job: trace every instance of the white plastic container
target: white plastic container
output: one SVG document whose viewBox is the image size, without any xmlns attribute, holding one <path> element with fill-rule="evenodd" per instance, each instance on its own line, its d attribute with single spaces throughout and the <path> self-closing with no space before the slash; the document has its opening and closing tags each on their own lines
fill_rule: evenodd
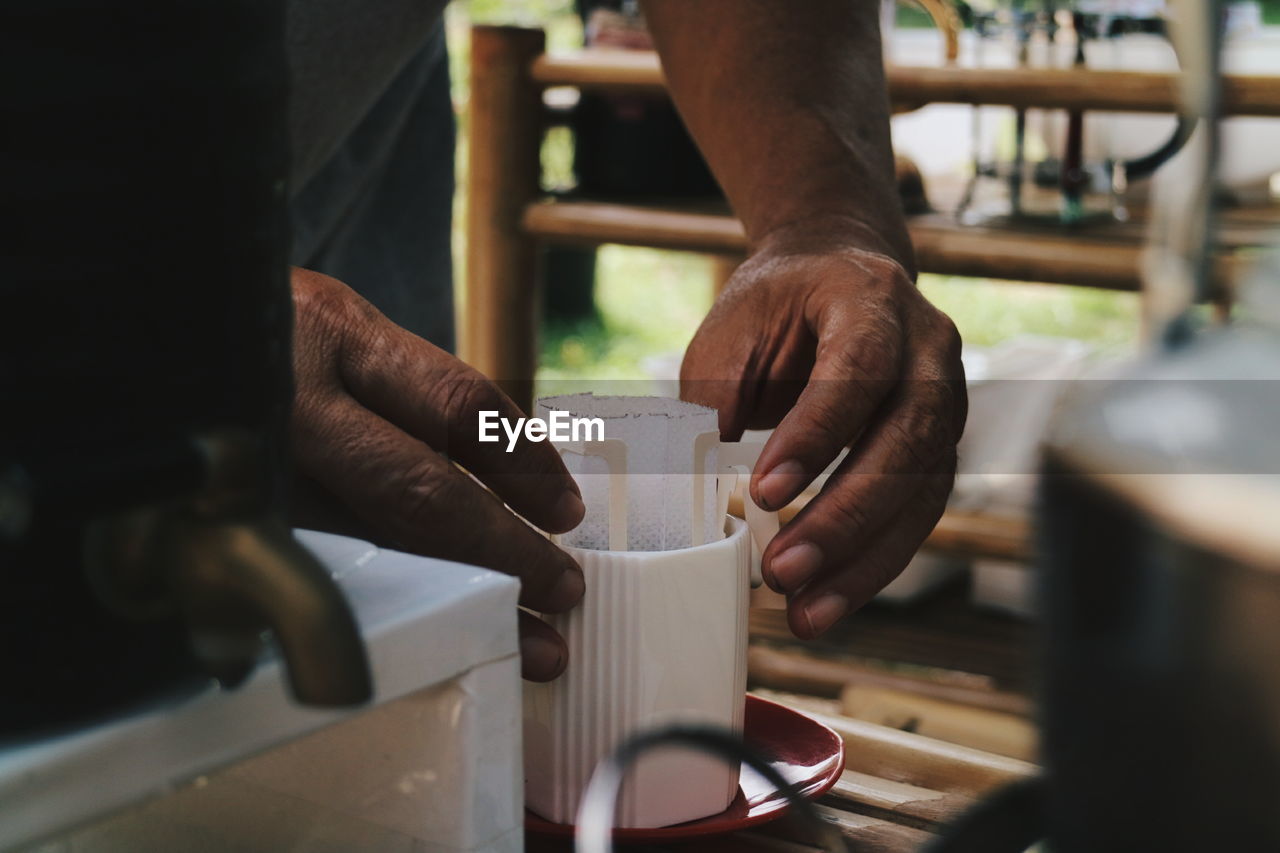
<svg viewBox="0 0 1280 853">
<path fill-rule="evenodd" d="M 486 569 L 390 551 L 344 537 L 301 530 L 297 538 L 320 559 L 344 589 L 366 642 L 377 693 L 370 707 L 344 711 L 303 707 L 287 699 L 280 660 L 267 659 L 235 690 L 220 690 L 211 684 L 186 697 L 176 697 L 88 727 L 0 748 L 0 848 L 57 853 L 318 853 L 328 851 L 521 853 L 524 837 L 520 779 L 519 660 L 516 617 L 517 580 Z"/>
</svg>

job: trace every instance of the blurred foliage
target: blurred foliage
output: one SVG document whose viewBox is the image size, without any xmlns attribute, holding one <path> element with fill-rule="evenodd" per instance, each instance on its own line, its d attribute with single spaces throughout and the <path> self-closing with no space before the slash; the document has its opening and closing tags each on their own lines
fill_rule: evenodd
<svg viewBox="0 0 1280 853">
<path fill-rule="evenodd" d="M 706 256 L 608 245 L 598 252 L 596 298 L 599 309 L 599 321 L 545 328 L 539 379 L 643 379 L 658 361 L 677 362 L 711 303 L 711 261 Z"/>
<path fill-rule="evenodd" d="M 1136 347 L 1140 322 L 1138 295 L 1086 288 L 925 275 L 920 276 L 920 289 L 931 302 L 954 320 L 966 344 L 973 346 L 989 346 L 1023 335 L 1071 338 L 1087 341 L 1101 352 L 1113 355 L 1131 353 Z"/>
</svg>

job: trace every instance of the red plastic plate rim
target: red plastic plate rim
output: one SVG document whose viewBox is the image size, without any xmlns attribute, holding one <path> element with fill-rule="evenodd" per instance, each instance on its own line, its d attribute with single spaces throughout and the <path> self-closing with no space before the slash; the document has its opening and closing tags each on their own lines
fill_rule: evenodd
<svg viewBox="0 0 1280 853">
<path fill-rule="evenodd" d="M 832 788 L 844 770 L 844 747 L 841 737 L 827 726 L 795 710 L 759 697 L 748 695 L 744 736 L 748 744 L 754 746 L 775 764 L 790 764 L 777 748 L 779 719 L 790 727 L 785 744 L 804 743 L 812 753 L 804 767 L 813 768 L 811 775 L 798 781 L 800 793 L 809 799 L 816 799 Z M 732 804 L 722 813 L 686 823 L 665 827 L 614 829 L 614 840 L 620 842 L 656 842 L 730 833 L 778 819 L 788 812 L 791 806 L 773 787 L 757 792 L 758 799 L 752 804 L 745 803 L 742 789 Z M 575 829 L 573 825 L 552 823 L 526 810 L 525 829 L 532 834 L 571 837 Z M 762 716 L 770 719 L 769 731 L 761 731 Z"/>
</svg>

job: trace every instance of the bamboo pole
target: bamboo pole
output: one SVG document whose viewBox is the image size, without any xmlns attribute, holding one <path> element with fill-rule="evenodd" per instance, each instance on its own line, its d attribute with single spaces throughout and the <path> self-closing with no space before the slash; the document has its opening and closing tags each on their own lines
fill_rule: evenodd
<svg viewBox="0 0 1280 853">
<path fill-rule="evenodd" d="M 925 547 L 935 551 L 963 556 L 992 557 L 1013 560 L 1028 560 L 1032 555 L 1032 536 L 1030 520 L 1023 518 L 949 510 L 941 517 L 925 543 Z M 779 511 L 779 519 L 784 524 L 789 523 L 813 497 L 813 493 L 805 493 Z M 736 490 L 729 500 L 729 514 L 744 518 L 741 492 Z"/>
<path fill-rule="evenodd" d="M 835 731 L 844 741 L 846 752 L 846 769 L 880 778 L 974 799 L 1004 785 L 1037 775 L 1039 771 L 1035 764 L 842 716 L 831 716 L 813 712 L 801 711 Z"/>
<path fill-rule="evenodd" d="M 1016 281 L 1086 286 L 1123 291 L 1141 291 L 1141 242 L 1110 237 L 966 227 L 934 215 L 907 220 L 919 269 L 923 272 Z M 586 245 L 608 243 L 721 254 L 742 254 L 748 246 L 740 221 L 727 214 L 602 202 L 535 202 L 524 213 L 523 225 L 529 234 L 548 241 Z M 1238 273 L 1238 260 L 1229 253 L 1217 256 L 1214 269 L 1215 296 L 1222 293 Z"/>
<path fill-rule="evenodd" d="M 1175 113 L 1181 109 L 1180 75 L 1172 73 L 1062 69 L 998 69 L 911 67 L 897 66 L 886 69 L 891 100 L 912 103 L 948 103 L 998 105 L 1029 108 L 1156 113 Z M 1280 76 L 1229 75 L 1223 78 L 1224 115 L 1280 116 Z"/>
<path fill-rule="evenodd" d="M 846 716 L 891 727 L 1017 759 L 1032 761 L 1038 756 L 1038 737 L 1036 727 L 1024 717 L 922 695 L 908 690 L 854 683 L 845 686 L 842 695 L 842 714 Z"/>
<path fill-rule="evenodd" d="M 960 795 L 944 793 L 855 771 L 846 770 L 836 784 L 823 798 L 824 802 L 875 817 L 879 817 L 922 829 L 934 829 L 953 820 L 971 809 L 976 804 L 974 799 Z"/>
<path fill-rule="evenodd" d="M 538 308 L 535 240 L 521 229 L 521 216 L 539 194 L 541 121 L 541 89 L 528 72 L 534 60 L 546 49 L 543 30 L 480 25 L 472 29 L 468 188 L 468 226 L 466 308 L 462 353 L 465 360 L 499 384 L 522 407 L 529 410 L 535 369 Z"/>
<path fill-rule="evenodd" d="M 1019 69 L 890 66 L 885 71 L 892 101 L 913 107 L 929 103 L 954 103 L 1037 108 L 1158 113 L 1177 113 L 1180 103 L 1178 74 L 1122 71 Z M 602 91 L 659 94 L 665 91 L 665 80 L 656 53 L 596 49 L 539 57 L 533 65 L 533 78 L 544 86 L 569 86 Z M 1226 75 L 1223 79 L 1224 115 L 1280 116 L 1280 77 L 1267 75 Z"/>
<path fill-rule="evenodd" d="M 999 787 L 1039 775 L 1040 769 L 1032 763 L 844 716 L 813 710 L 804 699 L 772 691 L 765 694 L 769 700 L 793 709 L 831 728 L 844 742 L 846 759 L 845 770 L 942 793 L 975 799 Z"/>
<path fill-rule="evenodd" d="M 747 249 L 746 237 L 740 222 L 731 215 L 603 202 L 545 202 L 532 205 L 524 212 L 523 225 L 530 234 L 543 239 L 588 245 L 609 243 L 730 255 L 743 253 Z"/>
<path fill-rule="evenodd" d="M 818 702 L 832 701 L 832 697 L 840 697 L 848 685 L 904 691 L 918 696 L 983 710 L 1026 718 L 1033 714 L 1034 708 L 1030 699 L 1022 694 L 946 682 L 917 675 L 885 671 L 849 662 L 823 659 L 798 652 L 776 649 L 761 645 L 752 645 L 748 652 L 748 670 L 751 683 L 760 687 L 809 694 Z M 805 709 L 829 712 L 824 706 L 814 705 Z"/>
</svg>

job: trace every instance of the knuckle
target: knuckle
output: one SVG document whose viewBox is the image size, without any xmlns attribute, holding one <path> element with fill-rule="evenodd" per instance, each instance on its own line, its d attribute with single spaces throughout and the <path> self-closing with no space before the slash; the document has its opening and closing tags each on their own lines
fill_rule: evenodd
<svg viewBox="0 0 1280 853">
<path fill-rule="evenodd" d="M 852 489 L 832 490 L 828 504 L 829 509 L 828 522 L 843 533 L 854 531 L 864 531 L 870 528 L 873 518 L 871 513 L 862 502 L 860 492 Z"/>
<path fill-rule="evenodd" d="M 952 450 L 959 440 L 967 410 L 967 398 L 963 382 L 942 378 L 927 378 L 912 381 L 912 394 L 904 415 L 900 438 L 921 449 L 929 461 L 935 460 Z"/>
<path fill-rule="evenodd" d="M 927 318 L 922 326 L 917 327 L 917 332 L 913 339 L 918 345 L 927 365 L 931 368 L 931 372 L 941 378 L 958 378 L 963 376 L 962 339 L 954 322 L 949 316 L 929 305 Z"/>
<path fill-rule="evenodd" d="M 441 378 L 436 388 L 439 410 L 446 423 L 472 423 L 480 410 L 487 408 L 504 408 L 499 405 L 501 399 L 488 381 L 479 373 L 463 366 L 451 370 Z"/>
<path fill-rule="evenodd" d="M 876 300 L 852 307 L 844 306 L 825 324 L 827 333 L 820 335 L 816 353 L 817 363 L 824 366 L 824 378 L 863 383 L 892 383 L 898 378 L 902 353 L 903 335 L 902 321 L 893 307 Z"/>
<path fill-rule="evenodd" d="M 931 473 L 937 470 L 955 444 L 952 428 L 948 418 L 944 417 L 937 407 L 932 405 L 916 404 L 909 407 L 901 418 L 892 419 L 886 423 L 886 438 L 905 461 L 904 469 L 895 473 Z"/>
<path fill-rule="evenodd" d="M 944 350 L 949 363 L 959 367 L 963 371 L 961 358 L 962 354 L 963 341 L 958 329 L 952 318 L 944 313 L 939 312 L 942 324 L 942 329 L 940 333 L 940 338 L 944 345 Z"/>
<path fill-rule="evenodd" d="M 552 592 L 565 570 L 552 555 L 545 553 L 543 548 L 535 548 L 527 567 L 521 574 L 521 600 L 531 602 L 545 602 L 545 598 Z"/>
<path fill-rule="evenodd" d="M 935 516 L 932 521 L 936 522 L 945 508 L 954 486 L 956 475 L 956 461 L 953 454 L 946 469 L 937 474 L 927 478 L 922 490 L 922 503 Z"/>
<path fill-rule="evenodd" d="M 411 530 L 420 531 L 435 519 L 441 506 L 455 507 L 462 499 L 457 478 L 430 459 L 423 459 L 410 467 L 401 475 L 401 481 L 396 489 L 392 510 L 396 519 Z"/>
<path fill-rule="evenodd" d="M 861 263 L 868 273 L 878 279 L 893 281 L 898 284 L 912 285 L 911 277 L 904 265 L 895 259 L 883 253 L 868 253 L 863 256 Z"/>
<path fill-rule="evenodd" d="M 295 369 L 302 373 L 306 361 L 326 361 L 328 370 L 336 370 L 344 375 L 365 370 L 373 362 L 383 362 L 395 357 L 396 347 L 386 345 L 388 321 L 370 304 L 339 280 L 311 271 L 295 270 L 291 282 L 295 324 L 294 343 Z"/>
<path fill-rule="evenodd" d="M 894 379 L 897 371 L 897 355 L 896 320 L 883 324 L 873 323 L 859 333 L 854 346 L 846 346 L 838 352 L 834 361 L 846 376 L 858 377 L 863 380 L 886 382 Z"/>
<path fill-rule="evenodd" d="M 805 426 L 809 446 L 816 451 L 815 455 L 832 455 L 847 443 L 852 428 L 836 399 L 813 399 L 807 409 L 807 422 Z M 854 394 L 864 393 L 851 386 L 847 393 Z"/>
<path fill-rule="evenodd" d="M 959 442 L 963 435 L 967 421 L 968 407 L 967 388 L 963 380 L 950 384 L 953 404 L 952 409 L 952 426 L 955 442 Z"/>
<path fill-rule="evenodd" d="M 354 311 L 351 298 L 352 292 L 338 281 L 323 275 L 309 271 L 297 270 L 291 278 L 291 292 L 297 322 L 300 328 L 318 326 L 322 328 L 340 329 L 350 324 Z"/>
<path fill-rule="evenodd" d="M 938 387 L 937 393 L 944 411 L 951 412 L 951 425 L 957 442 L 961 436 L 967 416 L 968 405 L 962 354 L 962 340 L 954 322 L 949 316 L 935 309 L 929 338 L 936 356 L 932 361 L 931 378 Z"/>
</svg>

